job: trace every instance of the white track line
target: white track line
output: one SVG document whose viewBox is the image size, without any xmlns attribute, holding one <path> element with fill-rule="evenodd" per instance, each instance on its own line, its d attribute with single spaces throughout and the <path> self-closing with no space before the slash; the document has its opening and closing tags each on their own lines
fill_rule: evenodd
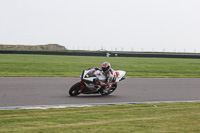
<svg viewBox="0 0 200 133">
<path fill-rule="evenodd" d="M 53 105 L 41 105 L 25 106 L 14 106 L 4 107 L 0 107 L 0 110 L 12 110 L 27 109 L 42 109 L 57 108 L 61 108 L 76 107 L 89 107 L 96 106 L 111 105 L 128 105 L 135 104 L 150 103 L 168 103 L 183 102 L 200 102 L 200 100 L 188 100 L 186 101 L 157 101 L 141 102 L 127 102 L 111 103 L 96 103 L 80 104 L 69 104 Z"/>
</svg>

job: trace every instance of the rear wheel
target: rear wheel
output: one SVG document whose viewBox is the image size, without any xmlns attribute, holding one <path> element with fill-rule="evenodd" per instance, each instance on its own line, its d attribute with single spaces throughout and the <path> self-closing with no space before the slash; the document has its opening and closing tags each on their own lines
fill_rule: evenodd
<svg viewBox="0 0 200 133">
<path fill-rule="evenodd" d="M 102 88 L 100 92 L 101 94 L 101 95 L 105 96 L 110 94 L 114 92 L 114 91 L 117 87 L 117 84 L 113 84 L 112 86 L 108 91 L 108 93 L 106 93 L 102 90 L 106 88 Z"/>
<path fill-rule="evenodd" d="M 82 85 L 78 82 L 78 83 L 75 84 L 70 88 L 69 93 L 70 96 L 76 96 L 80 94 L 79 91 Z"/>
</svg>

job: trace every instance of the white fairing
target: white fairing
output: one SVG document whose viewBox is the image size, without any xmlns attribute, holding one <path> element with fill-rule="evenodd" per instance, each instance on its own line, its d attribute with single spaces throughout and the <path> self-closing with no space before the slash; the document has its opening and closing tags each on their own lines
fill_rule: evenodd
<svg viewBox="0 0 200 133">
<path fill-rule="evenodd" d="M 102 71 L 98 70 L 97 70 L 92 74 L 96 75 L 96 77 L 89 77 L 85 76 L 92 70 L 84 70 L 82 77 L 83 76 L 82 78 L 85 80 L 93 82 L 93 80 L 94 78 L 98 78 L 100 81 L 105 82 L 106 78 Z M 118 72 L 118 76 L 116 78 L 116 82 L 118 82 L 123 78 L 125 77 L 126 72 L 121 70 L 118 70 L 114 72 Z"/>
<path fill-rule="evenodd" d="M 119 74 L 116 78 L 116 82 L 118 82 L 124 77 L 125 77 L 126 72 L 121 70 L 118 70 L 114 72 L 119 72 Z"/>
<path fill-rule="evenodd" d="M 106 79 L 105 75 L 103 75 L 103 73 L 99 70 L 97 70 L 93 73 L 97 76 L 96 77 L 91 77 L 85 78 L 89 71 L 92 71 L 90 70 L 85 70 L 83 74 L 83 79 L 93 82 L 93 80 L 94 78 L 98 78 L 100 81 L 104 82 Z"/>
<path fill-rule="evenodd" d="M 83 79 L 85 79 L 92 82 L 94 78 L 94 77 L 84 78 L 85 77 L 86 77 L 86 74 L 91 70 L 85 70 L 83 74 L 83 75 Z"/>
</svg>

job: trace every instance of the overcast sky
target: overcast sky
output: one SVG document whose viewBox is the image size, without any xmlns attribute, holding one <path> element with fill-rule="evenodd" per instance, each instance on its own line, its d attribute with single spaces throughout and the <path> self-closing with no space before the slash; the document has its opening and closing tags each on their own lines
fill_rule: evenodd
<svg viewBox="0 0 200 133">
<path fill-rule="evenodd" d="M 54 43 L 62 45 L 69 49 L 97 50 L 103 48 L 107 50 L 122 50 L 149 51 L 166 51 L 195 52 L 193 51 L 200 52 L 200 0 L 0 0 L 0 44 L 11 44 L 34 45 Z"/>
</svg>

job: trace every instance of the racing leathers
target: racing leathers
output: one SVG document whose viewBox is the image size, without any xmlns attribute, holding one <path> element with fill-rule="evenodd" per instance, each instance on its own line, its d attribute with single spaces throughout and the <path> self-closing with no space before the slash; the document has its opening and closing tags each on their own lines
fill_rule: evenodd
<svg viewBox="0 0 200 133">
<path fill-rule="evenodd" d="M 105 82 L 100 81 L 96 81 L 96 84 L 103 86 L 106 86 L 111 87 L 113 83 L 114 84 L 116 80 L 116 75 L 115 71 L 111 68 L 110 70 L 106 72 L 107 73 L 101 72 L 105 75 L 106 79 Z M 102 71 L 100 67 L 95 67 L 92 69 L 97 70 L 98 70 Z M 91 69 L 90 67 L 89 69 Z"/>
<path fill-rule="evenodd" d="M 105 88 L 105 93 L 107 90 L 106 91 L 107 87 L 111 88 L 111 86 L 115 83 L 116 79 L 116 75 L 115 71 L 111 68 L 110 70 L 105 73 L 102 74 L 104 74 L 106 78 L 105 82 L 97 81 L 96 84 L 98 84 L 102 86 L 108 86 L 106 87 Z"/>
</svg>

